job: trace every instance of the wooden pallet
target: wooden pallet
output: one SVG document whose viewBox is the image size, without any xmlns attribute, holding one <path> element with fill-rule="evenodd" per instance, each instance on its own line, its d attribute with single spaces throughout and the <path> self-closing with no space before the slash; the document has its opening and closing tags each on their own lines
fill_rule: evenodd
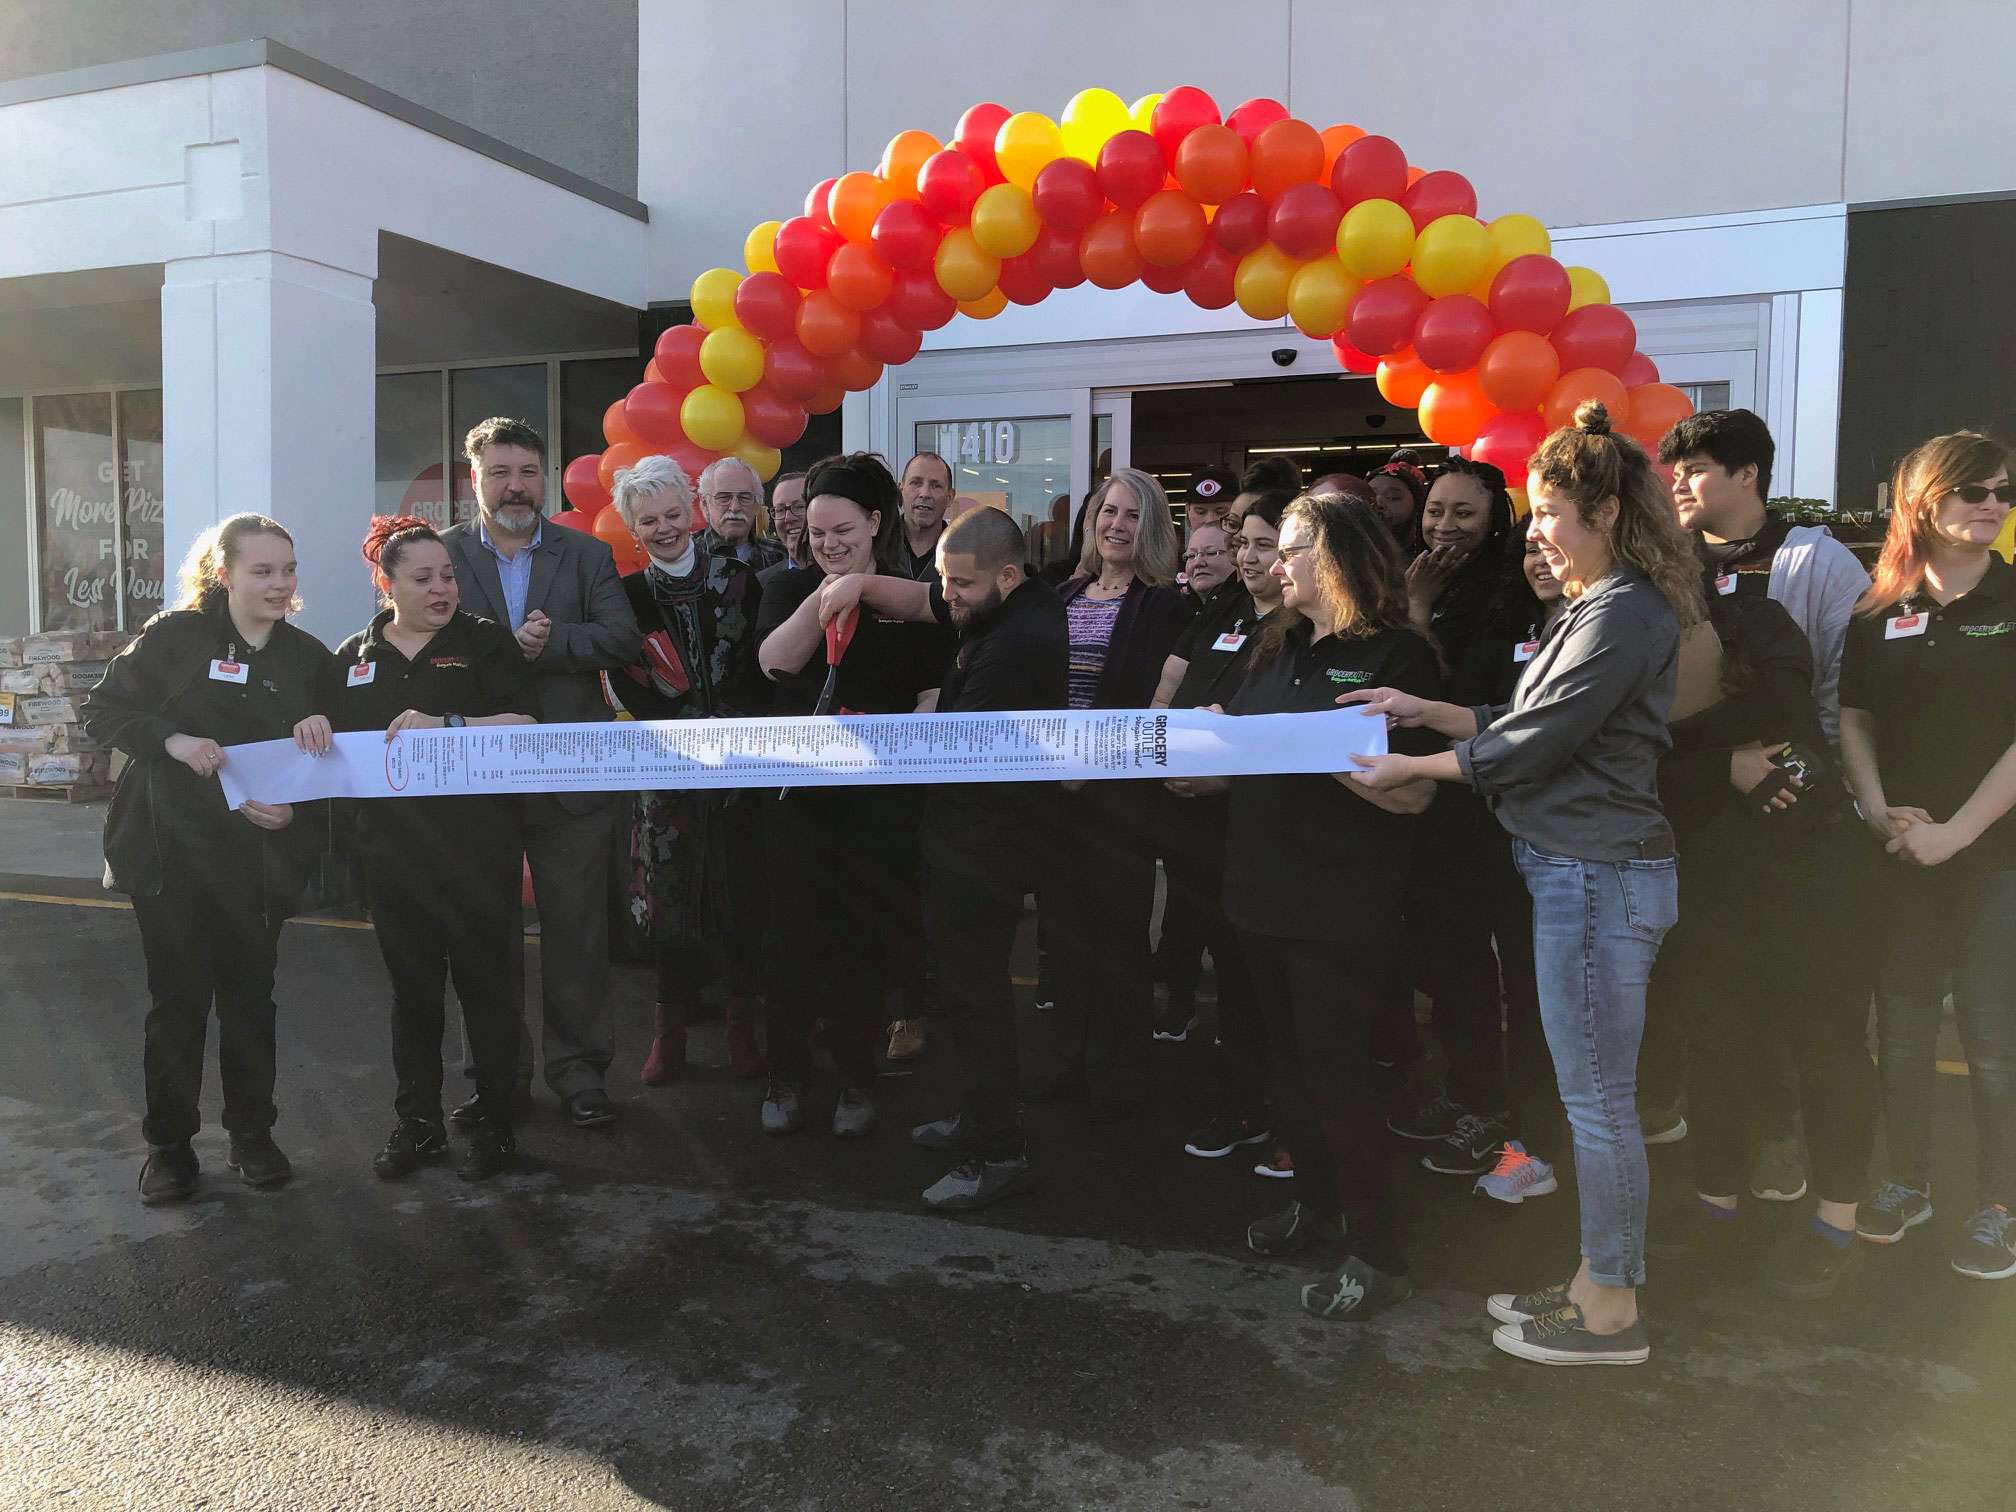
<svg viewBox="0 0 2016 1512">
<path fill-rule="evenodd" d="M 111 785 L 103 783 L 78 783 L 57 785 L 0 784 L 0 796 L 49 802 L 80 803 L 108 798 L 113 790 Z"/>
</svg>

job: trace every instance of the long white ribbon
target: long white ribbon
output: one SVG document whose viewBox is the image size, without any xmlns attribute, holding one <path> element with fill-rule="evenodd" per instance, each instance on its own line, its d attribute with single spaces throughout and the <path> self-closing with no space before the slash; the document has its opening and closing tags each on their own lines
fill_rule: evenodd
<svg viewBox="0 0 2016 1512">
<path fill-rule="evenodd" d="M 230 746 L 220 777 L 229 804 L 426 795 L 1161 778 L 1333 772 L 1348 769 L 1350 755 L 1386 752 L 1385 719 L 1352 707 L 1313 713 L 1235 717 L 1196 710 L 861 716 L 506 726 L 404 732 L 388 741 L 379 731 L 339 734 L 330 753 L 310 758 L 285 740 Z"/>
</svg>

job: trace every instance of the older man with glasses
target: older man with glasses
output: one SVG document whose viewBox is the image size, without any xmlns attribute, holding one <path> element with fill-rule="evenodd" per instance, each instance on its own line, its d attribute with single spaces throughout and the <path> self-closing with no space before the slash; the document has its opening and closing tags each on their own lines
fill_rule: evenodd
<svg viewBox="0 0 2016 1512">
<path fill-rule="evenodd" d="M 738 559 L 760 572 L 786 558 L 782 544 L 758 534 L 756 529 L 763 498 L 763 485 L 753 468 L 738 458 L 724 457 L 709 465 L 701 474 L 697 488 L 710 526 L 701 535 L 701 547 L 710 554 Z"/>
</svg>

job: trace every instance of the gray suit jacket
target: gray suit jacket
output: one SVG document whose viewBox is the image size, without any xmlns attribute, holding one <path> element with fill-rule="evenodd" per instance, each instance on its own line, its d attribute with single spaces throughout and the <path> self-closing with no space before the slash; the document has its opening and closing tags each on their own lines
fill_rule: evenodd
<svg viewBox="0 0 2016 1512">
<path fill-rule="evenodd" d="M 550 640 L 534 664 L 536 696 L 542 723 L 607 722 L 615 717 L 601 691 L 599 673 L 631 665 L 641 652 L 641 634 L 622 588 L 609 546 L 587 534 L 554 526 L 549 519 L 535 550 L 525 608 L 544 612 L 552 623 Z M 473 521 L 443 532 L 466 610 L 509 627 L 508 611 L 496 559 L 484 545 Z M 564 806 L 583 813 L 603 801 L 603 794 L 560 794 Z"/>
</svg>

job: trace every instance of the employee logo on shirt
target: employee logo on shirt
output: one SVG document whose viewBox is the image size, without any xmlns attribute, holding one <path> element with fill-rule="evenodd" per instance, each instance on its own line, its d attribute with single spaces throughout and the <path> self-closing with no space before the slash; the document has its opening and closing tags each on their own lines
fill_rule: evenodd
<svg viewBox="0 0 2016 1512">
<path fill-rule="evenodd" d="M 1513 648 L 1512 658 L 1516 664 L 1530 661 L 1536 653 L 1541 642 L 1535 639 L 1517 643 Z"/>
<path fill-rule="evenodd" d="M 430 657 L 429 664 L 437 668 L 468 669 L 472 663 L 465 657 L 453 656 Z"/>
<path fill-rule="evenodd" d="M 354 664 L 349 667 L 346 678 L 346 685 L 354 687 L 372 683 L 375 678 L 375 662 L 367 661 Z"/>
<path fill-rule="evenodd" d="M 248 669 L 240 662 L 217 659 L 210 662 L 210 679 L 244 685 L 248 680 Z"/>
<path fill-rule="evenodd" d="M 1735 593 L 1738 585 L 1736 574 L 1732 572 L 1726 572 L 1714 578 L 1714 586 L 1719 595 L 1727 596 Z"/>
<path fill-rule="evenodd" d="M 1969 624 L 1958 627 L 1961 634 L 1970 637 L 1988 637 L 2004 635 L 2016 630 L 2016 622 L 2002 622 L 1991 624 Z"/>
<path fill-rule="evenodd" d="M 1912 612 L 1893 617 L 1885 622 L 1885 639 L 1889 640 L 1906 637 L 1924 635 L 1928 625 L 1928 617 L 1922 612 Z"/>
<path fill-rule="evenodd" d="M 1369 672 L 1353 669 L 1330 668 L 1326 670 L 1328 678 L 1334 683 L 1352 685 L 1361 684 L 1369 680 Z"/>
<path fill-rule="evenodd" d="M 1222 652 L 1237 652 L 1244 644 L 1247 638 L 1245 634 L 1234 631 L 1229 631 L 1220 635 L 1213 643 L 1211 649 Z"/>
</svg>

